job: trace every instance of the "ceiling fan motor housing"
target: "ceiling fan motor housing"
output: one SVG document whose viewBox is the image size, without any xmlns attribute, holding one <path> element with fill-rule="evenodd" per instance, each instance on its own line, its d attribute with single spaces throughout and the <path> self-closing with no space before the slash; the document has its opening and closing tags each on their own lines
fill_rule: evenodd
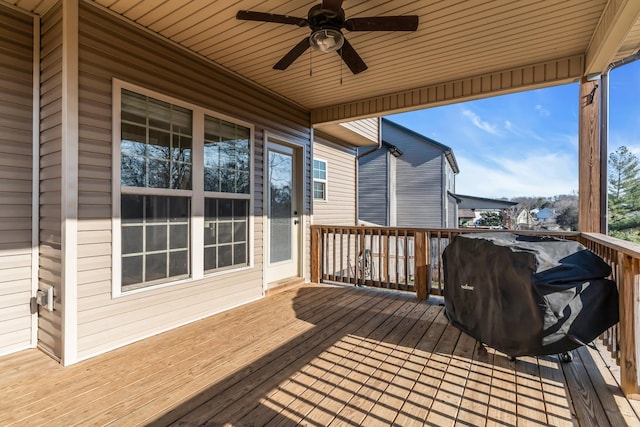
<svg viewBox="0 0 640 427">
<path fill-rule="evenodd" d="M 307 19 L 312 30 L 315 31 L 321 29 L 331 28 L 339 31 L 342 28 L 344 28 L 345 20 L 345 13 L 342 8 L 337 12 L 330 9 L 322 9 L 322 3 L 314 6 L 309 10 Z"/>
</svg>

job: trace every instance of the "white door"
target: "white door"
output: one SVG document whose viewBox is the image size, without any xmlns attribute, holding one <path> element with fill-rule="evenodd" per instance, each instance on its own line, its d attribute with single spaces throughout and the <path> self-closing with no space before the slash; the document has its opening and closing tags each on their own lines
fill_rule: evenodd
<svg viewBox="0 0 640 427">
<path fill-rule="evenodd" d="M 274 282 L 286 278 L 299 275 L 299 211 L 297 203 L 297 195 L 296 174 L 297 170 L 295 149 L 288 147 L 270 143 L 267 152 L 267 194 L 265 194 L 267 202 L 267 264 L 266 279 L 267 283 Z"/>
</svg>

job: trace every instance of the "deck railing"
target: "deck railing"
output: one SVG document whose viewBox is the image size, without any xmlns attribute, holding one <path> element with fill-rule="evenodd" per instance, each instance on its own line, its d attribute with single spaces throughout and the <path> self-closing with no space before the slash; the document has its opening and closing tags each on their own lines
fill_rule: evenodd
<svg viewBox="0 0 640 427">
<path fill-rule="evenodd" d="M 334 282 L 415 292 L 418 299 L 426 299 L 430 295 L 442 295 L 444 284 L 444 274 L 441 255 L 451 239 L 462 233 L 493 232 L 497 230 L 469 229 L 432 229 L 389 227 L 348 227 L 313 225 L 312 230 L 311 280 L 315 282 Z M 629 397 L 640 398 L 640 379 L 637 363 L 640 359 L 640 253 L 640 246 L 596 233 L 522 232 L 517 233 L 550 236 L 579 241 L 606 261 L 612 268 L 612 279 L 616 281 L 620 296 L 620 322 L 603 334 L 602 338 L 620 367 L 622 391 Z"/>
</svg>

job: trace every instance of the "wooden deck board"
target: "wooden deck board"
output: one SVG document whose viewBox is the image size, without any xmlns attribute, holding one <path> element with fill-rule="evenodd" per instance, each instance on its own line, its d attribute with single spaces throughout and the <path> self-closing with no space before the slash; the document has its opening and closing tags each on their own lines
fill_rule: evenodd
<svg viewBox="0 0 640 427">
<path fill-rule="evenodd" d="M 469 373 L 463 394 L 458 415 L 456 418 L 456 427 L 467 426 L 482 426 L 486 425 L 489 398 L 491 389 L 491 385 L 493 358 L 493 352 L 488 352 L 482 344 L 477 343 L 469 369 Z"/>
<path fill-rule="evenodd" d="M 65 368 L 35 349 L 0 358 L 0 425 L 124 425 L 179 425 L 288 426 L 292 425 L 505 426 L 551 425 L 556 426 L 640 426 L 638 404 L 623 398 L 616 380 L 616 372 L 599 351 L 584 347 L 574 352 L 574 362 L 561 365 L 555 356 L 523 357 L 514 362 L 495 350 L 485 347 L 447 323 L 440 301 L 418 301 L 411 295 L 347 287 L 309 286 L 287 291 Z"/>
</svg>

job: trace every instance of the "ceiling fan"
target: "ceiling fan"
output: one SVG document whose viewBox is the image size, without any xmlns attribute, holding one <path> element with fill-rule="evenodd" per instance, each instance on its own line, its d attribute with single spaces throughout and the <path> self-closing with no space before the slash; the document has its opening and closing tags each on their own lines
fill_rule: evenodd
<svg viewBox="0 0 640 427">
<path fill-rule="evenodd" d="M 336 51 L 354 75 L 364 71 L 369 68 L 341 32 L 343 28 L 351 32 L 356 31 L 416 31 L 418 26 L 418 15 L 392 16 L 362 17 L 346 19 L 342 6 L 343 0 L 323 0 L 321 4 L 316 5 L 310 8 L 307 18 L 300 18 L 291 16 L 251 11 L 237 11 L 236 19 L 243 20 L 270 22 L 311 28 L 311 35 L 304 38 L 276 63 L 273 68 L 280 70 L 285 70 L 311 46 L 312 47 L 323 52 L 329 52 Z"/>
</svg>

